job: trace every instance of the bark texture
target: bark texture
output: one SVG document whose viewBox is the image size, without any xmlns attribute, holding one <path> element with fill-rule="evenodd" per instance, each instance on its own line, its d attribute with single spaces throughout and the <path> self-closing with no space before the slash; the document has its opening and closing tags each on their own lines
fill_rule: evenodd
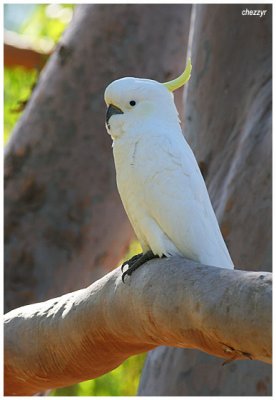
<svg viewBox="0 0 276 400">
<path fill-rule="evenodd" d="M 189 43 L 189 51 L 193 66 L 192 75 L 185 92 L 184 111 L 184 132 L 201 166 L 222 231 L 235 265 L 239 265 L 243 269 L 258 270 L 260 265 L 267 271 L 271 271 L 272 255 L 272 203 L 272 187 L 271 174 L 272 170 L 271 111 L 272 87 L 271 83 L 272 71 L 272 10 L 270 5 L 233 5 L 199 5 L 193 6 Z M 192 396 L 271 395 L 271 367 L 257 362 L 243 361 L 239 363 L 232 363 L 222 368 L 218 360 L 205 354 L 189 350 L 162 348 L 158 348 L 149 354 L 143 372 L 139 390 L 139 395 L 181 395 Z M 265 18 L 242 16 L 241 11 L 245 9 L 268 9 Z"/>
<path fill-rule="evenodd" d="M 13 310 L 5 316 L 5 395 L 30 395 L 42 390 L 71 384 L 101 375 L 116 367 L 129 356 L 162 345 L 199 349 L 227 360 L 251 358 L 271 362 L 272 285 L 270 273 L 236 271 L 201 265 L 179 257 L 152 261 L 138 269 L 123 285 L 120 267 L 87 288 L 41 303 L 26 306 Z"/>
<path fill-rule="evenodd" d="M 80 288 L 97 279 L 121 259 L 127 248 L 132 232 L 118 195 L 115 180 L 115 172 L 110 138 L 105 131 L 105 105 L 103 99 L 104 88 L 113 80 L 127 75 L 152 78 L 164 81 L 176 76 L 184 60 L 183 48 L 188 39 L 189 20 L 191 7 L 187 5 L 109 5 L 82 5 L 77 8 L 71 24 L 41 74 L 37 85 L 22 117 L 15 129 L 6 149 L 5 162 L 5 307 L 6 311 L 25 304 L 44 300 Z"/>
</svg>

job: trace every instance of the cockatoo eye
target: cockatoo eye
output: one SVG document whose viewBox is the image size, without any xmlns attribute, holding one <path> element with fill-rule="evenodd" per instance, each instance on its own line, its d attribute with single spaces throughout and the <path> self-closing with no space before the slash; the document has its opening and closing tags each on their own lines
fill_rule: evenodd
<svg viewBox="0 0 276 400">
<path fill-rule="evenodd" d="M 132 100 L 128 103 L 132 106 L 132 107 L 136 105 L 136 101 Z"/>
</svg>

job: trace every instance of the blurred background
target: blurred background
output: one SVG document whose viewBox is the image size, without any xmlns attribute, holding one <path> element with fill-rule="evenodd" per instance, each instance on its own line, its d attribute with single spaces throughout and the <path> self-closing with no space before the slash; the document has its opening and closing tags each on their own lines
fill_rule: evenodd
<svg viewBox="0 0 276 400">
<path fill-rule="evenodd" d="M 4 67 L 4 140 L 7 141 L 16 121 L 20 116 L 35 84 L 40 72 L 59 39 L 62 33 L 72 19 L 74 5 L 43 4 L 6 4 L 4 7 L 4 48 L 5 52 Z"/>
<path fill-rule="evenodd" d="M 184 89 L 177 91 L 175 98 L 185 136 L 194 151 L 204 177 L 224 237 L 237 269 L 271 271 L 272 259 L 271 224 L 271 186 L 272 8 L 270 4 L 227 4 L 201 5 L 179 4 L 97 4 L 93 5 L 41 4 L 6 4 L 4 10 L 4 118 L 5 152 L 5 311 L 27 304 L 46 300 L 89 285 L 126 259 L 140 251 L 117 192 L 111 141 L 104 128 L 105 108 L 103 93 L 109 82 L 124 76 L 134 76 L 154 79 L 161 82 L 176 78 L 184 69 L 187 55 L 191 56 L 193 67 L 191 79 Z M 181 395 L 192 396 L 271 395 L 271 367 L 260 362 L 244 361 L 234 362 L 222 367 L 220 359 L 192 350 L 159 347 L 148 354 L 145 365 L 145 355 L 134 356 L 112 372 L 94 380 L 52 391 L 50 395 L 136 395 Z M 263 17 L 242 14 L 246 10 L 267 10 Z"/>
<path fill-rule="evenodd" d="M 4 9 L 4 44 L 5 48 L 4 75 L 4 140 L 6 144 L 17 121 L 23 112 L 41 71 L 48 58 L 54 50 L 64 30 L 71 21 L 75 6 L 71 4 L 5 4 Z M 130 358 L 119 367 L 108 374 L 96 379 L 78 384 L 67 388 L 54 390 L 48 395 L 53 396 L 67 395 L 72 396 L 130 396 L 136 394 L 140 376 L 146 355 L 139 355 Z M 139 242 L 133 240 L 125 257 L 127 259 L 140 252 Z"/>
</svg>

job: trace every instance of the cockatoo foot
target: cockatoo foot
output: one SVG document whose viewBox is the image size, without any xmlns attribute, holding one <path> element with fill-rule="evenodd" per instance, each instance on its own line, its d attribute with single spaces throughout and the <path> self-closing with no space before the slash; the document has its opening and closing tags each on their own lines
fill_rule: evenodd
<svg viewBox="0 0 276 400">
<path fill-rule="evenodd" d="M 125 276 L 128 275 L 130 276 L 136 269 L 146 262 L 154 258 L 158 258 L 158 255 L 154 255 L 152 251 L 149 251 L 144 254 L 142 253 L 137 255 L 133 257 L 122 265 L 121 269 L 123 273 L 122 275 L 122 280 L 124 284 L 124 282 Z M 124 272 L 123 272 L 123 268 L 127 263 L 129 266 L 129 268 Z"/>
<path fill-rule="evenodd" d="M 125 266 L 127 265 L 130 266 L 137 260 L 142 256 L 143 256 L 143 253 L 138 253 L 140 254 L 135 255 L 130 259 L 126 261 L 122 264 L 121 269 L 122 273 L 125 272 L 123 271 Z"/>
<path fill-rule="evenodd" d="M 142 254 L 144 253 L 141 253 L 137 254 L 135 256 L 131 257 L 131 259 L 124 262 L 121 267 L 121 271 L 124 272 L 124 268 L 127 264 L 130 267 L 134 264 L 136 260 L 137 260 L 144 255 Z"/>
</svg>

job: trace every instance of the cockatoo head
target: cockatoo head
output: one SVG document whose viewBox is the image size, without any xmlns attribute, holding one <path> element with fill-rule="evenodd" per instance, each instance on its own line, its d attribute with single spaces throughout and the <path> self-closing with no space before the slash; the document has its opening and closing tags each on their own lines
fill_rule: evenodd
<svg viewBox="0 0 276 400">
<path fill-rule="evenodd" d="M 171 120 L 178 121 L 178 116 L 176 108 L 174 104 L 172 92 L 187 82 L 190 77 L 191 69 L 191 63 L 189 59 L 186 69 L 181 76 L 171 82 L 162 83 L 148 79 L 141 79 L 129 77 L 124 78 L 114 81 L 106 88 L 104 97 L 107 105 L 106 120 L 106 127 L 108 132 L 114 140 L 130 132 L 134 132 L 141 131 L 142 127 L 146 124 L 152 123 L 153 119 L 162 123 L 165 117 L 167 121 Z"/>
</svg>

